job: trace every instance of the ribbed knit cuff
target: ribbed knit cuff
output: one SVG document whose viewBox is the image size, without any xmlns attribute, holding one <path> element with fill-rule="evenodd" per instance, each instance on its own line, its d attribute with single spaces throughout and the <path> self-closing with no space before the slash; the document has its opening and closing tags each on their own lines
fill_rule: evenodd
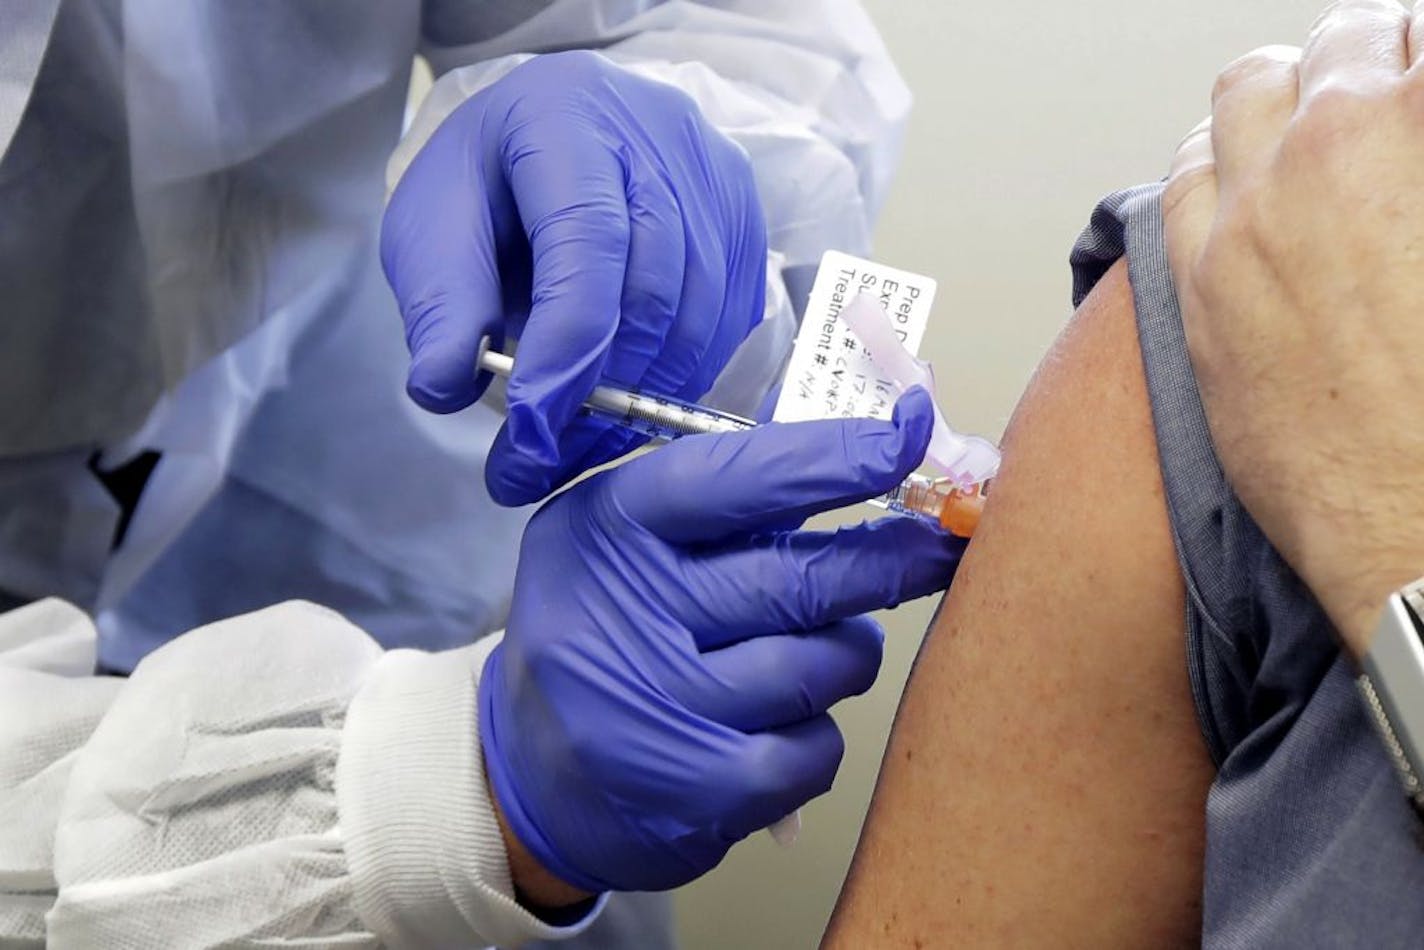
<svg viewBox="0 0 1424 950">
<path fill-rule="evenodd" d="M 436 947 L 490 944 L 514 947 L 527 941 L 568 938 L 582 931 L 604 906 L 602 898 L 578 924 L 554 928 L 516 903 L 503 840 L 485 782 L 479 739 L 476 680 L 499 637 L 490 637 L 469 648 L 433 654 L 404 650 L 388 652 L 377 664 L 349 708 L 336 775 L 339 820 L 353 880 L 355 907 L 364 924 L 391 947 Z"/>
</svg>

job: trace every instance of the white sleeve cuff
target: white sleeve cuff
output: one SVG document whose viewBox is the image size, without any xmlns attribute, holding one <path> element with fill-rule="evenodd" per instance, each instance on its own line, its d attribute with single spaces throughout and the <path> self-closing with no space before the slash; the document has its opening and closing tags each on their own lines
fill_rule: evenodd
<svg viewBox="0 0 1424 950">
<path fill-rule="evenodd" d="M 354 906 L 363 923 L 390 946 L 458 946 L 481 942 L 513 947 L 530 940 L 567 939 L 585 929 L 602 909 L 604 898 L 576 925 L 555 928 L 517 904 L 501 833 L 484 777 L 478 726 L 477 681 L 486 659 L 500 638 L 496 635 L 462 650 L 433 654 L 402 650 L 383 655 L 350 706 L 335 777 L 339 817 L 354 887 Z"/>
</svg>

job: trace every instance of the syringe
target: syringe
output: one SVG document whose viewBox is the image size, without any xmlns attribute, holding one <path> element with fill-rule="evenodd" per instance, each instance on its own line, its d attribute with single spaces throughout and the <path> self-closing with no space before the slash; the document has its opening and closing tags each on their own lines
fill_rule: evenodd
<svg viewBox="0 0 1424 950">
<path fill-rule="evenodd" d="M 688 435 L 731 433 L 749 430 L 758 424 L 754 421 L 669 397 L 598 385 L 584 402 L 583 408 L 590 414 L 661 441 L 669 441 Z M 959 537 L 973 537 L 991 481 L 964 490 L 949 478 L 934 479 L 913 473 L 893 491 L 868 502 L 880 508 L 933 521 Z M 513 358 L 482 345 L 478 359 L 479 369 L 508 379 L 514 368 Z"/>
<path fill-rule="evenodd" d="M 688 435 L 729 433 L 749 430 L 758 424 L 754 421 L 675 399 L 607 386 L 599 384 L 583 403 L 583 408 L 590 414 L 662 441 L 668 441 Z M 514 362 L 511 356 L 490 350 L 483 345 L 479 355 L 479 368 L 507 379 L 513 371 Z"/>
</svg>

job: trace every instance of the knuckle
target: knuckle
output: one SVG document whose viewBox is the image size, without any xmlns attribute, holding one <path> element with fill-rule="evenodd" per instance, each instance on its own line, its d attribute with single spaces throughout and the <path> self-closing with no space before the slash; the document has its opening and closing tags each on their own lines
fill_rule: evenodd
<svg viewBox="0 0 1424 950">
<path fill-rule="evenodd" d="M 1354 3 L 1349 0 L 1329 0 L 1321 8 L 1313 21 L 1307 33 L 1308 41 L 1316 41 L 1322 33 L 1338 28 L 1344 18 L 1349 18 Z"/>
<path fill-rule="evenodd" d="M 797 689 L 795 699 L 795 711 L 798 717 L 798 722 L 816 715 L 819 711 L 816 699 L 809 687 L 803 681 Z"/>
<path fill-rule="evenodd" d="M 1301 56 L 1298 48 L 1276 45 L 1260 47 L 1247 53 L 1228 64 L 1217 76 L 1212 95 L 1212 100 L 1214 104 L 1233 93 L 1249 87 L 1262 77 L 1276 75 L 1284 68 L 1292 68 Z"/>
<path fill-rule="evenodd" d="M 1351 9 L 1356 5 L 1350 0 L 1329 0 L 1320 10 L 1312 24 L 1308 35 L 1313 39 L 1320 33 L 1338 27 L 1342 19 L 1349 16 Z"/>
<path fill-rule="evenodd" d="M 1379 121 L 1380 113 L 1392 91 L 1380 83 L 1367 83 L 1332 80 L 1316 86 L 1305 97 L 1293 120 L 1287 144 L 1303 148 L 1310 154 L 1327 156 L 1336 149 L 1356 143 L 1359 136 Z"/>
<path fill-rule="evenodd" d="M 831 789 L 845 755 L 845 744 L 843 734 L 828 718 L 828 732 L 823 752 L 824 756 L 812 797 L 824 794 Z"/>
<path fill-rule="evenodd" d="M 1362 84 L 1333 78 L 1313 87 L 1305 97 L 1305 115 L 1335 119 L 1354 118 L 1358 112 L 1368 106 L 1374 97 L 1374 90 Z"/>
<path fill-rule="evenodd" d="M 631 247 L 627 266 L 623 296 L 625 309 L 654 320 L 657 326 L 663 326 L 676 315 L 682 300 L 686 271 L 685 261 L 686 253 L 684 233 L 681 222 L 659 212 L 643 210 L 648 206 L 636 198 L 630 205 L 635 223 L 630 239 Z"/>
<path fill-rule="evenodd" d="M 797 661 L 797 653 L 789 644 L 786 637 L 772 637 L 767 640 L 763 658 L 766 667 L 763 671 L 773 683 L 791 683 L 803 673 Z"/>
<path fill-rule="evenodd" d="M 827 583 L 818 579 L 820 565 L 828 566 L 833 556 L 826 550 L 804 559 L 795 548 L 795 535 L 784 534 L 776 537 L 773 542 L 777 555 L 776 561 L 778 570 L 777 583 L 781 589 L 791 591 L 790 606 L 792 616 L 780 618 L 787 631 L 803 631 L 816 627 L 825 621 L 830 611 L 832 596 L 826 592 Z"/>
<path fill-rule="evenodd" d="M 591 50 L 568 50 L 535 56 L 520 67 L 531 74 L 550 75 L 557 75 L 560 79 L 577 81 L 594 79 L 607 73 L 612 65 L 606 58 Z"/>
<path fill-rule="evenodd" d="M 587 250 L 620 262 L 624 259 L 630 234 L 630 224 L 625 204 L 611 195 L 588 195 L 582 200 L 550 209 L 530 222 L 529 231 L 532 242 L 548 237 L 554 247 L 561 249 L 568 240 L 580 241 L 580 251 Z"/>
<path fill-rule="evenodd" d="M 696 122 L 711 155 L 721 170 L 736 172 L 735 180 L 738 184 L 749 185 L 753 183 L 754 166 L 747 149 L 728 135 L 706 122 L 699 110 L 696 114 Z M 692 103 L 690 108 L 697 109 L 696 103 Z"/>
<path fill-rule="evenodd" d="M 854 626 L 857 634 L 850 638 L 850 643 L 855 652 L 859 677 L 857 695 L 870 687 L 877 676 L 884 656 L 884 632 L 880 626 L 867 618 L 861 618 Z"/>
<path fill-rule="evenodd" d="M 400 296 L 399 307 L 405 332 L 407 347 L 413 351 L 424 345 L 428 337 L 441 331 L 442 318 L 451 311 L 450 291 L 437 287 L 422 287 L 409 290 Z"/>
<path fill-rule="evenodd" d="M 1360 17 L 1397 16 L 1402 17 L 1408 14 L 1406 10 L 1397 0 L 1332 0 L 1321 10 L 1310 30 L 1312 37 L 1346 26 Z"/>
<path fill-rule="evenodd" d="M 732 437 L 721 435 L 680 440 L 632 463 L 645 466 L 650 473 L 655 465 L 660 482 L 668 486 L 706 485 L 708 472 L 724 472 L 724 466 L 734 464 Z M 733 477 L 731 473 L 724 473 L 724 477 Z"/>
<path fill-rule="evenodd" d="M 658 273 L 629 274 L 624 288 L 622 305 L 626 316 L 630 314 L 651 321 L 656 325 L 670 323 L 679 310 L 681 285 L 665 278 L 666 270 Z"/>
<path fill-rule="evenodd" d="M 785 794 L 785 764 L 774 754 L 772 744 L 763 742 L 749 742 L 744 745 L 737 758 L 733 772 L 733 778 L 738 796 L 746 802 L 763 802 L 777 799 Z"/>
<path fill-rule="evenodd" d="M 500 104 L 499 111 L 505 113 L 504 128 L 544 128 L 546 123 L 556 123 L 566 128 L 577 128 L 579 122 L 588 120 L 590 105 L 597 111 L 601 91 L 615 85 L 622 70 L 600 54 L 589 50 L 569 50 L 536 55 L 519 65 L 474 98 Z"/>
<path fill-rule="evenodd" d="M 1213 133 L 1214 123 L 1214 117 L 1209 115 L 1183 137 L 1177 148 L 1177 156 L 1189 154 L 1205 140 L 1209 142 Z"/>
<path fill-rule="evenodd" d="M 897 432 L 888 438 L 876 438 L 873 442 L 865 438 L 866 429 L 878 436 L 885 431 L 884 424 L 874 424 L 874 429 L 861 424 L 861 420 L 841 419 L 834 431 L 836 441 L 833 451 L 840 460 L 854 483 L 865 491 L 880 493 L 890 490 L 904 478 L 918 461 L 901 441 L 902 437 Z"/>
<path fill-rule="evenodd" d="M 653 101 L 657 102 L 671 114 L 678 114 L 688 117 L 690 121 L 699 122 L 699 127 L 712 128 L 702 120 L 702 111 L 696 100 L 689 92 L 669 81 L 663 81 L 632 73 L 631 78 L 642 86 Z"/>
<path fill-rule="evenodd" d="M 883 635 L 875 622 L 863 617 L 846 622 L 828 634 L 835 637 L 841 657 L 837 663 L 837 676 L 823 683 L 820 689 L 821 703 L 819 707 L 809 705 L 802 716 L 803 720 L 826 710 L 828 706 L 850 697 L 861 695 L 871 688 L 878 676 L 884 653 Z M 798 673 L 804 677 L 809 674 L 803 670 Z"/>
<path fill-rule="evenodd" d="M 704 808 L 714 808 L 722 817 L 746 807 L 747 800 L 740 774 L 740 748 L 742 740 L 735 736 L 725 743 L 714 740 L 711 754 L 691 756 L 676 778 L 684 787 L 715 792 L 710 798 L 699 801 L 684 801 L 690 815 Z"/>
<path fill-rule="evenodd" d="M 814 743 L 814 752 L 808 757 L 798 754 L 799 766 L 795 771 L 788 769 L 783 746 L 777 743 L 753 739 L 740 745 L 719 780 L 725 784 L 731 794 L 745 804 L 770 809 L 774 807 L 788 813 L 809 799 L 823 794 L 830 789 L 845 753 L 844 737 L 828 715 L 817 722 L 814 728 L 823 729 L 824 733 L 802 736 L 803 741 Z"/>
</svg>

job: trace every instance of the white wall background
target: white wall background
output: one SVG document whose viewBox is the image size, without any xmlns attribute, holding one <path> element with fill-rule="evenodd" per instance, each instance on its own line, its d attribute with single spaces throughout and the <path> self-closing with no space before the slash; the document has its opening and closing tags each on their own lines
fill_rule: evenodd
<svg viewBox="0 0 1424 950">
<path fill-rule="evenodd" d="M 876 256 L 885 262 L 939 278 L 940 294 L 926 344 L 951 415 L 961 427 L 998 436 L 1040 356 L 1070 313 L 1067 252 L 1098 197 L 1116 188 L 1163 176 L 1177 141 L 1209 111 L 1209 93 L 1216 71 L 1233 57 L 1269 42 L 1299 43 L 1325 0 L 1180 0 L 1174 3 L 1133 0 L 1081 0 L 1067 3 L 954 0 L 865 0 L 917 99 L 901 173 L 879 229 Z M 739 847 L 721 868 L 678 896 L 684 950 L 814 947 L 835 901 L 856 840 L 900 690 L 935 604 L 922 601 L 881 617 L 889 633 L 884 671 L 874 691 L 836 714 L 848 741 L 847 758 L 835 790 L 806 811 L 803 840 L 792 852 L 781 852 L 763 835 Z"/>
</svg>

